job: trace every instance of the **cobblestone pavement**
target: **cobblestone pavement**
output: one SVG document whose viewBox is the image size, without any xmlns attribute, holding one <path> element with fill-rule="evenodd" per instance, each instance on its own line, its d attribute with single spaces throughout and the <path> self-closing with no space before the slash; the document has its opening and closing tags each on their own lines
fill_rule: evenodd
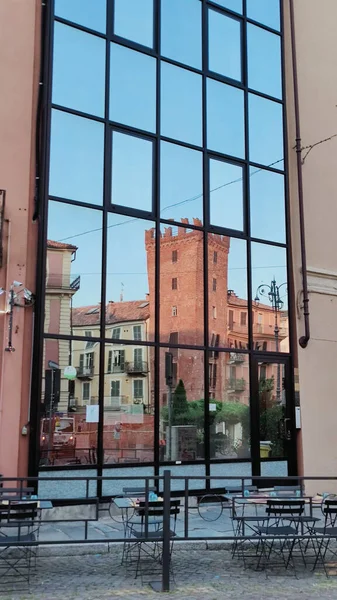
<svg viewBox="0 0 337 600">
<path fill-rule="evenodd" d="M 229 599 L 262 600 L 268 599 L 279 600 L 298 598 L 302 600 L 311 600 L 316 598 L 322 600 L 337 599 L 337 577 L 327 577 L 320 572 L 311 573 L 309 569 L 298 570 L 295 577 L 293 570 L 272 571 L 268 574 L 248 569 L 244 570 L 241 562 L 236 559 L 232 560 L 229 547 L 214 544 L 207 549 L 204 543 L 189 545 L 175 545 L 173 562 L 175 582 L 175 589 L 169 594 L 158 594 L 149 587 L 149 580 L 160 580 L 160 573 L 154 571 L 153 566 L 148 571 L 150 575 L 134 579 L 135 572 L 120 566 L 121 546 L 112 545 L 109 552 L 86 554 L 78 554 L 89 550 L 81 547 L 69 548 L 57 548 L 57 556 L 49 550 L 47 555 L 38 556 L 37 571 L 32 577 L 30 588 L 10 589 L 0 585 L 0 600 L 98 600 L 103 599 L 144 600 L 176 598 L 183 600 L 225 600 Z M 331 571 L 333 576 L 337 571 Z"/>
</svg>

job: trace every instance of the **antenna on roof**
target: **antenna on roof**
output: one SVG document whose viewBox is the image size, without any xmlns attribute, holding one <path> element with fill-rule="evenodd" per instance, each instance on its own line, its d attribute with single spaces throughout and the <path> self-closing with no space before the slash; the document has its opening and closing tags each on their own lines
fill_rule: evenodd
<svg viewBox="0 0 337 600">
<path fill-rule="evenodd" d="M 120 298 L 120 302 L 123 302 L 123 297 L 124 287 L 124 283 L 121 282 L 121 289 Z"/>
</svg>

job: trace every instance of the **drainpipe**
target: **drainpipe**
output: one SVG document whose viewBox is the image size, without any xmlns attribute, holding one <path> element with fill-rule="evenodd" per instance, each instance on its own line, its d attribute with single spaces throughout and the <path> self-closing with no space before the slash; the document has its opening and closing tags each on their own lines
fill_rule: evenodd
<svg viewBox="0 0 337 600">
<path fill-rule="evenodd" d="M 297 173 L 298 179 L 299 218 L 300 222 L 300 236 L 301 252 L 302 274 L 303 302 L 303 307 L 305 334 L 299 338 L 299 344 L 302 348 L 306 348 L 310 339 L 309 304 L 307 276 L 307 267 L 306 254 L 305 235 L 304 212 L 303 189 L 302 161 L 301 150 L 302 146 L 301 141 L 299 110 L 298 80 L 295 33 L 294 0 L 290 0 L 290 19 L 291 37 L 292 55 L 293 77 L 294 94 L 295 116 L 296 138 Z"/>
</svg>

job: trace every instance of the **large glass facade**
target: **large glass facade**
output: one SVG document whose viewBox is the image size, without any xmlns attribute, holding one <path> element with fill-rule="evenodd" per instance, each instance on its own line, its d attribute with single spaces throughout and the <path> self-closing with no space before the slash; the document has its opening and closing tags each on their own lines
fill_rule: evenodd
<svg viewBox="0 0 337 600">
<path fill-rule="evenodd" d="M 287 459 L 287 448 L 273 440 L 274 433 L 263 424 L 275 407 L 285 405 L 284 366 L 277 361 L 289 359 L 286 213 L 281 41 L 279 0 L 256 1 L 252 0 L 101 0 L 96 2 L 55 0 L 51 57 L 49 152 L 46 240 L 43 248 L 45 293 L 38 416 L 37 444 L 39 467 L 79 468 L 90 463 L 98 474 L 120 472 L 120 466 L 133 472 L 146 464 L 146 472 L 158 474 L 165 464 L 179 464 L 179 473 L 188 475 L 192 463 L 201 474 L 221 473 L 221 463 L 230 464 L 225 473 L 260 473 L 260 460 Z M 271 442 L 270 454 L 262 455 L 260 442 Z"/>
</svg>

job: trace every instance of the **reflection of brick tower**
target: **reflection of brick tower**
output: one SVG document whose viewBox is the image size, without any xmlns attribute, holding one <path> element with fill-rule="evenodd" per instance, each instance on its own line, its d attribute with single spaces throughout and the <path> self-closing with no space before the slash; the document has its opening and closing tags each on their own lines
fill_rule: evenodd
<svg viewBox="0 0 337 600">
<path fill-rule="evenodd" d="M 168 344 L 177 343 L 195 346 L 204 344 L 203 265 L 204 261 L 203 234 L 200 230 L 190 230 L 180 227 L 175 235 L 172 227 L 166 227 L 160 239 L 160 335 L 161 341 Z M 210 234 L 208 243 L 209 259 L 209 315 L 210 333 L 213 343 L 223 341 L 227 330 L 227 278 L 229 241 L 227 237 Z M 202 352 L 185 350 L 173 351 L 177 381 L 181 378 L 184 382 L 189 400 L 203 398 L 204 366 Z M 155 238 L 155 230 L 146 231 L 145 237 L 149 283 L 150 301 L 150 322 L 154 324 Z M 221 387 L 221 376 L 219 367 L 219 373 L 212 373 L 212 382 L 220 393 Z M 161 378 L 161 390 L 165 387 L 162 373 Z M 194 219 L 194 225 L 202 225 L 198 219 Z M 181 219 L 184 224 L 188 224 L 188 219 Z M 217 357 L 213 357 L 211 362 L 217 362 Z"/>
</svg>

